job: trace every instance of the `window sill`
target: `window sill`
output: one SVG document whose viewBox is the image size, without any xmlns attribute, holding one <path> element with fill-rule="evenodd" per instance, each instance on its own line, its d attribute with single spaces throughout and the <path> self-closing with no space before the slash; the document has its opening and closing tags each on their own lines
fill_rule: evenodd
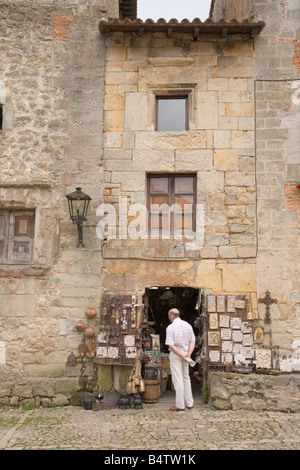
<svg viewBox="0 0 300 470">
<path fill-rule="evenodd" d="M 44 276 L 50 268 L 50 265 L 42 265 L 44 266 L 38 265 L 0 265 L 0 278 L 4 278 L 8 277 L 15 278 L 35 276 L 37 277 Z"/>
</svg>

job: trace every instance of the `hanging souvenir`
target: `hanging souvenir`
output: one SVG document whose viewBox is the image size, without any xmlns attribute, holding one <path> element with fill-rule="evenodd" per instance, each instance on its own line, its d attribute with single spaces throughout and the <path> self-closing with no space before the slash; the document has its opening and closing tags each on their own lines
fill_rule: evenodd
<svg viewBox="0 0 300 470">
<path fill-rule="evenodd" d="M 135 328 L 136 326 L 136 312 L 135 307 L 132 307 L 131 310 L 131 328 Z"/>
<path fill-rule="evenodd" d="M 127 310 L 125 309 L 124 308 L 122 313 L 121 320 L 121 333 L 123 334 L 127 334 L 128 332 L 128 319 Z"/>
</svg>

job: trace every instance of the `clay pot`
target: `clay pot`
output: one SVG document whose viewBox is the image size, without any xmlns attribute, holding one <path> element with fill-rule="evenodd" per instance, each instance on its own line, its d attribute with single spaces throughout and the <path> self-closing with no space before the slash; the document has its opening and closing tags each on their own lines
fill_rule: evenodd
<svg viewBox="0 0 300 470">
<path fill-rule="evenodd" d="M 88 308 L 85 313 L 88 318 L 92 318 L 96 316 L 97 314 L 96 310 L 93 308 Z"/>
<path fill-rule="evenodd" d="M 77 331 L 82 332 L 86 327 L 86 325 L 80 320 L 79 320 L 76 325 L 75 328 L 76 326 Z"/>
<path fill-rule="evenodd" d="M 88 326 L 85 330 L 85 336 L 90 337 L 94 336 L 94 329 L 90 326 Z"/>
</svg>

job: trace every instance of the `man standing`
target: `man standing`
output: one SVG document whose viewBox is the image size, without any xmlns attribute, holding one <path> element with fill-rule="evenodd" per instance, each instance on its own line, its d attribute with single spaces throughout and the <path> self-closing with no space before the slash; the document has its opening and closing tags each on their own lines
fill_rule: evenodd
<svg viewBox="0 0 300 470">
<path fill-rule="evenodd" d="M 170 410 L 175 411 L 184 410 L 186 405 L 189 410 L 193 407 L 193 398 L 189 373 L 189 364 L 185 359 L 189 359 L 195 347 L 195 336 L 191 325 L 185 321 L 181 320 L 179 311 L 175 308 L 168 311 L 168 316 L 171 323 L 166 330 L 166 345 L 168 345 L 170 350 L 170 364 L 172 379 L 174 385 L 176 397 L 176 406 L 171 407 Z"/>
</svg>

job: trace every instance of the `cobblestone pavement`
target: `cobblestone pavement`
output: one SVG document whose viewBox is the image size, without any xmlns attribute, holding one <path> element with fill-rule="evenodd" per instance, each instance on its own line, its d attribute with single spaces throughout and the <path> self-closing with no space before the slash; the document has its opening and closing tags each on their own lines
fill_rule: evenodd
<svg viewBox="0 0 300 470">
<path fill-rule="evenodd" d="M 144 404 L 142 409 L 131 408 L 94 411 L 79 407 L 41 408 L 31 410 L 19 409 L 0 409 L 0 450 L 104 450 L 108 451 L 121 450 L 174 450 L 178 451 L 217 450 L 300 450 L 300 414 L 288 414 L 280 412 L 224 411 L 213 411 L 207 406 L 197 402 L 193 409 L 174 413 L 168 409 L 174 402 L 163 398 L 156 404 Z"/>
</svg>

